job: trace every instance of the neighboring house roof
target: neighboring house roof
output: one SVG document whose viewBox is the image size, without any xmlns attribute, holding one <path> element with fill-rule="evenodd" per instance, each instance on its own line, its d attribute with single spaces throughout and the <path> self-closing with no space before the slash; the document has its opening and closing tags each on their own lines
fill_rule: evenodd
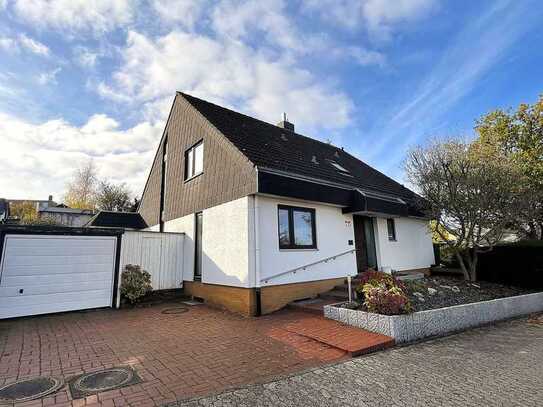
<svg viewBox="0 0 543 407">
<path fill-rule="evenodd" d="M 334 146 L 245 115 L 197 98 L 180 92 L 178 93 L 195 108 L 241 152 L 254 164 L 260 169 L 269 169 L 313 178 L 352 187 L 366 191 L 373 191 L 402 198 L 411 202 L 417 195 L 412 191 L 353 156 L 342 149 Z"/>
<path fill-rule="evenodd" d="M 39 210 L 40 213 L 60 213 L 64 214 L 85 215 L 93 215 L 94 211 L 90 209 L 86 209 L 70 208 L 66 206 L 61 207 L 57 206 L 55 207 L 50 207 L 42 209 Z"/>
<path fill-rule="evenodd" d="M 147 228 L 148 226 L 140 214 L 136 212 L 122 212 L 104 211 L 100 211 L 84 225 L 87 227 L 112 227 L 116 228 L 139 229 Z"/>
</svg>

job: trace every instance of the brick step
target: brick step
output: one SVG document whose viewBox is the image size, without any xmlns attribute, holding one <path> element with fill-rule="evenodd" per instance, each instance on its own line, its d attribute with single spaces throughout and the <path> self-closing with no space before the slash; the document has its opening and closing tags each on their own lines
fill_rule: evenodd
<svg viewBox="0 0 543 407">
<path fill-rule="evenodd" d="M 298 321 L 285 326 L 284 329 L 292 333 L 309 338 L 345 352 L 352 357 L 377 351 L 393 346 L 395 343 L 393 338 L 361 329 L 341 324 L 341 323 L 320 317 L 310 317 Z"/>
</svg>

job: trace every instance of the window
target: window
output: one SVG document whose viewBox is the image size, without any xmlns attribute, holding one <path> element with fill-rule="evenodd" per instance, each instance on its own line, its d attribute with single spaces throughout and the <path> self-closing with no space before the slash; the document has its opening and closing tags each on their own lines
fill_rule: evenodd
<svg viewBox="0 0 543 407">
<path fill-rule="evenodd" d="M 315 213 L 315 209 L 294 207 L 278 205 L 278 225 L 279 245 L 280 249 L 314 249 L 317 247 L 316 242 L 316 234 Z"/>
<path fill-rule="evenodd" d="M 203 162 L 204 146 L 202 140 L 195 145 L 187 150 L 185 153 L 185 180 L 188 180 L 202 173 L 203 173 Z"/>
<path fill-rule="evenodd" d="M 387 223 L 388 237 L 389 241 L 396 241 L 396 236 L 395 223 L 394 219 L 387 219 Z"/>
</svg>

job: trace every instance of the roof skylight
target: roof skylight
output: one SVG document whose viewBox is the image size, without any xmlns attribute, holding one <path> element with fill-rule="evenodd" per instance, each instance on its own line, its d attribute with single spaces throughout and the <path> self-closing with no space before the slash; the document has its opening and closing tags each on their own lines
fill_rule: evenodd
<svg viewBox="0 0 543 407">
<path fill-rule="evenodd" d="M 339 171 L 343 173 L 349 173 L 349 171 L 342 166 L 336 162 L 331 160 L 328 160 L 329 163 Z"/>
</svg>

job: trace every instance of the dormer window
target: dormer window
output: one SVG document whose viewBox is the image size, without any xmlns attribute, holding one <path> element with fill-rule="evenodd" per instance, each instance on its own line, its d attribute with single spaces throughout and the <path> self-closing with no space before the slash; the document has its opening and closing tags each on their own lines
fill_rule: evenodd
<svg viewBox="0 0 543 407">
<path fill-rule="evenodd" d="M 185 180 L 189 180 L 203 173 L 203 165 L 204 145 L 202 140 L 184 152 L 185 154 Z"/>
<path fill-rule="evenodd" d="M 335 168 L 342 173 L 347 174 L 349 174 L 349 171 L 342 166 L 336 162 L 331 160 L 328 160 L 329 163 Z"/>
</svg>

